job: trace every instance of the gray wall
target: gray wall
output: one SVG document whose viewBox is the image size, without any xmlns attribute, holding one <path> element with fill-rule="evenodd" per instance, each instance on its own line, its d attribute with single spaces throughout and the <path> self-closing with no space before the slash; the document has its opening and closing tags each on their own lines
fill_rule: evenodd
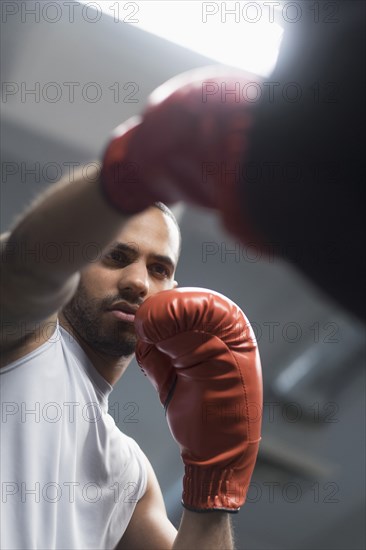
<svg viewBox="0 0 366 550">
<path fill-rule="evenodd" d="M 247 503 L 233 519 L 238 549 L 259 550 L 360 549 L 365 547 L 365 421 L 364 328 L 323 295 L 290 266 L 275 258 L 261 258 L 227 235 L 214 214 L 191 207 L 181 209 L 183 248 L 178 274 L 179 285 L 211 288 L 227 295 L 241 306 L 254 326 L 262 356 L 265 394 L 262 446 Z M 2 80 L 7 90 L 20 91 L 2 98 L 1 149 L 2 169 L 1 192 L 1 231 L 6 230 L 29 201 L 66 171 L 68 162 L 83 163 L 99 158 L 110 132 L 118 123 L 141 111 L 147 96 L 155 87 L 177 73 L 207 64 L 209 60 L 142 31 L 104 16 L 95 24 L 88 22 L 75 9 L 75 20 L 71 23 L 65 8 L 59 22 L 51 24 L 41 17 L 39 23 L 30 17 L 10 16 L 5 24 L 3 14 L 1 52 Z M 111 396 L 111 410 L 121 430 L 135 438 L 151 460 L 161 484 L 170 518 L 177 525 L 181 512 L 180 502 L 182 467 L 178 449 L 168 430 L 162 408 L 153 389 L 133 362 Z M 82 97 L 81 89 L 89 82 L 97 83 L 102 91 L 100 101 L 92 102 Z M 21 89 L 40 86 L 39 102 L 29 94 L 22 98 Z M 70 101 L 65 82 L 77 82 L 74 102 Z M 115 102 L 110 86 L 119 82 L 121 101 Z M 62 93 L 58 101 L 49 101 L 56 89 L 47 85 L 55 82 Z M 127 94 L 136 91 L 130 98 L 138 101 L 129 103 Z M 83 90 L 92 96 L 93 88 Z M 208 245 L 214 253 L 207 255 Z"/>
</svg>

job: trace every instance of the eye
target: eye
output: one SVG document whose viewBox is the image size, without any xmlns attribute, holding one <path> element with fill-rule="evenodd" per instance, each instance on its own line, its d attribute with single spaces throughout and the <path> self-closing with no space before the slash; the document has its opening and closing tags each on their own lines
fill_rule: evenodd
<svg viewBox="0 0 366 550">
<path fill-rule="evenodd" d="M 125 265 L 129 263 L 128 257 L 127 256 L 124 252 L 117 250 L 112 250 L 104 256 L 107 261 L 111 261 L 114 263 L 123 264 Z"/>
<path fill-rule="evenodd" d="M 169 278 L 170 276 L 170 271 L 165 265 L 161 264 L 152 264 L 154 265 L 150 266 L 150 269 L 160 277 L 165 278 Z"/>
</svg>

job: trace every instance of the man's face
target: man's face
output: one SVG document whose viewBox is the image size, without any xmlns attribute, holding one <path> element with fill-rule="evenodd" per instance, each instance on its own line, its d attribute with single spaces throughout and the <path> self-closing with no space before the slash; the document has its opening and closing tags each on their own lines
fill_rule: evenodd
<svg viewBox="0 0 366 550">
<path fill-rule="evenodd" d="M 133 312 L 150 296 L 160 291 L 174 288 L 177 284 L 174 279 L 179 247 L 179 232 L 172 219 L 154 206 L 142 213 L 132 217 L 125 225 L 121 232 L 100 258 L 82 271 L 79 286 L 73 298 L 63 309 L 65 317 L 80 336 L 96 351 L 115 357 L 129 356 L 135 351 L 136 339 L 133 321 Z"/>
</svg>

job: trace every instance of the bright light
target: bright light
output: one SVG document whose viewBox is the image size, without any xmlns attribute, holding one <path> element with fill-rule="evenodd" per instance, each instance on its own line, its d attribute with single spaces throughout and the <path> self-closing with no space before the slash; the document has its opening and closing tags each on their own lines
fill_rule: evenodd
<svg viewBox="0 0 366 550">
<path fill-rule="evenodd" d="M 283 29 L 273 21 L 273 14 L 269 7 L 270 2 L 208 2 L 180 0 L 168 1 L 158 1 L 150 0 L 135 2 L 101 0 L 97 2 L 81 0 L 84 4 L 89 4 L 88 10 L 95 8 L 121 22 L 135 26 L 209 58 L 215 62 L 243 69 L 264 76 L 269 76 L 275 65 L 278 55 Z"/>
</svg>

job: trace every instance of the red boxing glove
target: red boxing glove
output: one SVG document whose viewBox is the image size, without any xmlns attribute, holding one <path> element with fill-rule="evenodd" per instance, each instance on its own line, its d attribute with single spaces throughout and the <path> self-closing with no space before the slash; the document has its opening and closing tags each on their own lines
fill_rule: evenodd
<svg viewBox="0 0 366 550">
<path fill-rule="evenodd" d="M 169 204 L 183 199 L 201 206 L 220 209 L 228 227 L 242 223 L 238 201 L 238 185 L 247 146 L 248 129 L 251 125 L 250 107 L 255 105 L 259 77 L 243 72 L 218 66 L 196 69 L 173 78 L 155 90 L 150 97 L 146 109 L 141 118 L 133 119 L 126 124 L 136 126 L 129 140 L 125 139 L 126 123 L 116 129 L 114 138 L 107 148 L 104 157 L 101 178 L 101 186 L 108 200 L 123 213 L 136 213 L 143 210 L 157 200 Z"/>
<path fill-rule="evenodd" d="M 236 304 L 219 293 L 199 288 L 183 288 L 161 292 L 148 298 L 137 311 L 135 325 L 138 338 L 136 357 L 139 364 L 159 393 L 160 399 L 166 410 L 166 415 L 171 432 L 180 447 L 185 469 L 183 484 L 182 504 L 187 508 L 196 511 L 222 510 L 236 513 L 244 502 L 256 460 L 260 438 L 262 410 L 262 383 L 260 359 L 254 334 L 248 320 Z"/>
</svg>

